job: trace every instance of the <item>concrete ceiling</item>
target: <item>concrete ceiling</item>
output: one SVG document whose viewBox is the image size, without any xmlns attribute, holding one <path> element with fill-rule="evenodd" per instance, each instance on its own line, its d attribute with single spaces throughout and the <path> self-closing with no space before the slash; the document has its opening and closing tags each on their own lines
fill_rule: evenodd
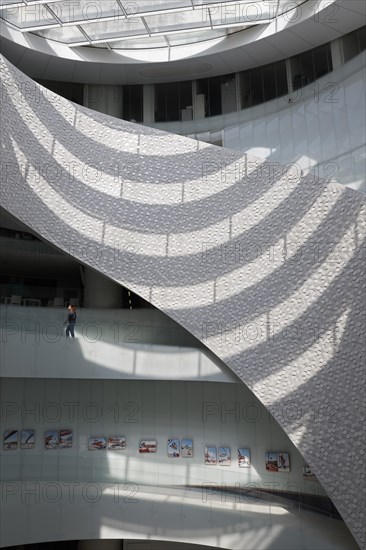
<svg viewBox="0 0 366 550">
<path fill-rule="evenodd" d="M 73 48 L 32 35 L 12 29 L 5 24 L 0 25 L 1 43 L 1 53 L 22 71 L 33 78 L 39 79 L 89 83 L 120 84 L 150 83 L 165 82 L 226 74 L 265 64 L 294 55 L 335 39 L 361 26 L 366 20 L 366 3 L 362 0 L 336 0 L 332 2 L 320 0 L 317 4 L 318 12 L 314 13 L 314 2 L 307 2 L 298 8 L 291 20 L 287 13 L 268 25 L 254 27 L 230 36 L 223 42 L 216 42 L 209 48 L 198 53 L 189 46 L 178 47 L 164 53 L 150 50 L 149 61 L 136 59 L 136 51 L 127 56 L 126 50 L 122 53 L 95 48 Z"/>
</svg>

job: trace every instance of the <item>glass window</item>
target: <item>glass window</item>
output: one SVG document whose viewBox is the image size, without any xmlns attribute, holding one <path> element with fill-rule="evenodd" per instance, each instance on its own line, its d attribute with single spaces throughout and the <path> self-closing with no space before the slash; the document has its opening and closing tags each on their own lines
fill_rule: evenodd
<svg viewBox="0 0 366 550">
<path fill-rule="evenodd" d="M 105 41 L 116 38 L 122 38 L 130 36 L 148 36 L 148 33 L 141 19 L 137 18 L 117 21 L 104 21 L 85 23 L 82 26 L 85 33 L 93 40 Z"/>
<path fill-rule="evenodd" d="M 86 22 L 92 20 L 100 20 L 104 18 L 111 17 L 115 18 L 115 21 L 122 20 L 123 14 L 117 2 L 92 2 L 89 0 L 79 0 L 76 2 L 68 0 L 63 0 L 50 5 L 51 8 L 54 12 L 62 21 L 67 23 L 77 21 Z"/>
<path fill-rule="evenodd" d="M 313 51 L 312 50 L 301 54 L 300 58 L 301 64 L 301 73 L 304 78 L 305 76 L 306 83 L 313 82 L 315 78 L 314 67 L 313 55 Z"/>
<path fill-rule="evenodd" d="M 2 18 L 20 28 L 24 29 L 34 27 L 41 27 L 51 25 L 59 26 L 57 21 L 44 5 L 40 4 L 41 5 L 25 5 L 22 7 L 17 7 L 5 9 L 1 12 L 1 18 Z"/>
<path fill-rule="evenodd" d="M 278 62 L 266 65 L 266 66 L 241 72 L 239 75 L 240 95 L 240 100 L 241 108 L 244 109 L 273 99 L 286 94 L 288 91 L 286 59 Z"/>
<path fill-rule="evenodd" d="M 268 101 L 277 97 L 276 71 L 275 65 L 274 63 L 263 67 L 263 73 L 264 95 L 264 101 Z"/>
<path fill-rule="evenodd" d="M 166 112 L 165 116 L 167 121 L 180 121 L 179 100 L 179 83 L 169 83 L 165 85 L 166 103 Z"/>
<path fill-rule="evenodd" d="M 252 104 L 253 106 L 264 102 L 263 78 L 263 71 L 262 67 L 254 69 L 250 70 L 251 88 Z"/>
<path fill-rule="evenodd" d="M 37 32 L 37 35 L 44 37 L 42 38 L 58 41 L 64 43 L 68 43 L 72 44 L 79 43 L 84 43 L 87 41 L 86 38 L 80 30 L 76 27 L 70 26 L 72 27 L 60 27 L 41 30 Z"/>
<path fill-rule="evenodd" d="M 221 77 L 213 77 L 208 79 L 209 85 L 209 116 L 214 116 L 222 114 L 222 107 L 221 84 Z"/>
<path fill-rule="evenodd" d="M 249 107 L 252 105 L 251 88 L 250 71 L 245 71 L 240 73 L 239 83 L 240 83 L 241 104 L 241 108 L 244 109 Z"/>
<path fill-rule="evenodd" d="M 357 31 L 359 41 L 360 51 L 361 52 L 365 50 L 366 48 L 366 26 L 363 27 Z"/>
<path fill-rule="evenodd" d="M 192 120 L 192 85 L 191 81 L 162 84 L 155 85 L 155 122 L 164 122 L 184 120 Z"/>
<path fill-rule="evenodd" d="M 158 11 L 162 11 L 177 10 L 180 8 L 192 8 L 191 0 L 139 0 L 137 1 L 133 2 L 123 2 L 124 8 L 129 16 L 134 14 L 139 15 L 150 12 Z"/>
<path fill-rule="evenodd" d="M 143 121 L 143 85 L 124 85 L 123 88 L 123 119 L 130 121 L 141 122 Z"/>
<path fill-rule="evenodd" d="M 352 32 L 340 38 L 342 42 L 343 56 L 343 61 L 346 62 L 356 56 L 360 53 L 360 47 L 359 36 L 357 32 Z"/>
<path fill-rule="evenodd" d="M 209 91 L 208 78 L 204 79 L 200 79 L 196 81 L 196 118 L 203 118 L 209 116 L 209 101 L 208 97 L 209 95 Z"/>
<path fill-rule="evenodd" d="M 222 113 L 222 102 L 221 87 L 222 77 L 210 77 L 212 78 L 201 79 L 197 80 L 197 94 L 199 102 L 204 104 L 204 116 L 207 117 L 219 115 Z M 198 114 L 198 118 L 202 118 L 201 108 Z"/>
<path fill-rule="evenodd" d="M 320 47 L 316 48 L 313 52 L 315 79 L 317 79 L 328 73 L 332 70 L 332 64 L 331 57 L 330 46 L 331 45 L 327 44 Z"/>
<path fill-rule="evenodd" d="M 192 120 L 193 116 L 193 110 L 192 87 L 192 81 L 187 81 L 180 83 L 180 120 L 184 121 L 187 120 Z"/>
<path fill-rule="evenodd" d="M 276 77 L 277 93 L 277 97 L 285 96 L 288 92 L 287 70 L 286 67 L 286 60 L 283 60 L 276 63 Z"/>
<path fill-rule="evenodd" d="M 298 55 L 291 58 L 292 80 L 293 90 L 299 89 L 314 81 L 315 77 L 314 74 L 313 52 L 312 51 L 302 54 Z"/>
<path fill-rule="evenodd" d="M 222 114 L 233 112 L 237 110 L 236 84 L 235 74 L 230 74 L 221 77 L 221 88 L 222 110 Z"/>
</svg>

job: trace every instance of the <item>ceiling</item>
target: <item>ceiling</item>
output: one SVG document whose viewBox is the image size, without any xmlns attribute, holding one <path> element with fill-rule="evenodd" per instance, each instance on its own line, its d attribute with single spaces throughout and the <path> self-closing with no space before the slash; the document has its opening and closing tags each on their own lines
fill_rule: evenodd
<svg viewBox="0 0 366 550">
<path fill-rule="evenodd" d="M 1 53 L 22 71 L 36 79 L 102 84 L 129 84 L 166 82 L 232 73 L 283 59 L 333 40 L 361 26 L 365 21 L 365 0 L 316 0 L 298 1 L 266 0 L 253 2 L 248 0 L 227 1 L 196 0 L 76 0 L 0 0 L 0 19 Z M 115 15 L 110 13 L 114 2 Z M 100 6 L 109 6 L 104 12 Z"/>
<path fill-rule="evenodd" d="M 47 39 L 66 44 L 72 48 L 86 46 L 123 50 L 136 49 L 167 48 L 222 38 L 252 26 L 266 24 L 282 14 L 291 11 L 297 6 L 301 5 L 306 0 L 258 0 L 135 0 L 131 1 L 115 0 L 115 2 L 82 0 L 0 0 L 0 18 L 9 25 L 24 33 L 32 33 Z"/>
</svg>

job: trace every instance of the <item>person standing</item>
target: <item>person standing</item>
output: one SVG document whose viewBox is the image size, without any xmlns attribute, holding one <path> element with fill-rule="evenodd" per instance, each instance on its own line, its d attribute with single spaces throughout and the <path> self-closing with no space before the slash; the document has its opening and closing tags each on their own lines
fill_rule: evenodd
<svg viewBox="0 0 366 550">
<path fill-rule="evenodd" d="M 68 308 L 68 315 L 67 319 L 65 322 L 66 326 L 67 324 L 66 331 L 66 338 L 72 340 L 70 341 L 74 341 L 75 333 L 74 335 L 74 330 L 76 322 L 77 316 L 76 311 L 76 307 L 73 305 L 69 305 Z"/>
</svg>

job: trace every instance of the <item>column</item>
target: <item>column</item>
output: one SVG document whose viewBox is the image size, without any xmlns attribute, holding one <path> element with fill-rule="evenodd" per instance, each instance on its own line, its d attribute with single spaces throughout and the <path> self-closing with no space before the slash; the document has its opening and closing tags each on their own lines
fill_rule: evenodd
<svg viewBox="0 0 366 550">
<path fill-rule="evenodd" d="M 340 39 L 336 39 L 330 43 L 331 50 L 331 54 L 333 69 L 334 70 L 341 66 L 343 63 L 343 57 L 342 52 L 341 41 Z"/>
<path fill-rule="evenodd" d="M 100 274 L 96 271 L 88 267 L 85 267 L 84 278 L 84 307 L 93 308 L 122 308 L 123 302 L 123 290 L 121 286 L 115 282 Z"/>
</svg>

